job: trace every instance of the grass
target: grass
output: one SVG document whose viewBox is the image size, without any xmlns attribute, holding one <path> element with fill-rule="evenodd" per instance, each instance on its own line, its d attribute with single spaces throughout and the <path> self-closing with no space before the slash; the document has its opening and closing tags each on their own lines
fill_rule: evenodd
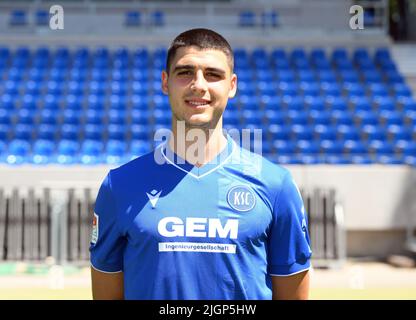
<svg viewBox="0 0 416 320">
<path fill-rule="evenodd" d="M 310 295 L 310 299 L 315 300 L 394 300 L 398 299 L 403 300 L 416 300 L 416 288 L 371 288 L 359 290 L 344 288 L 313 288 Z M 30 300 L 34 299 L 45 300 L 91 300 L 91 289 L 83 287 L 85 288 L 71 288 L 59 289 L 37 288 L 14 288 L 0 289 L 0 300 Z"/>
</svg>

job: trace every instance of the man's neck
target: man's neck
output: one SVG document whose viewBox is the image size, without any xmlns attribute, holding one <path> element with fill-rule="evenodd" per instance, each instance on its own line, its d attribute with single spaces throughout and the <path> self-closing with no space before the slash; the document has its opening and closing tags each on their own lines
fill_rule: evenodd
<svg viewBox="0 0 416 320">
<path fill-rule="evenodd" d="M 182 123 L 177 125 L 173 124 L 172 127 L 172 134 L 168 142 L 170 149 L 180 157 L 184 159 L 189 163 L 194 165 L 200 167 L 208 163 L 224 150 L 227 144 L 227 140 L 222 131 L 222 124 L 220 120 L 216 127 L 209 129 L 196 127 L 190 128 Z"/>
</svg>

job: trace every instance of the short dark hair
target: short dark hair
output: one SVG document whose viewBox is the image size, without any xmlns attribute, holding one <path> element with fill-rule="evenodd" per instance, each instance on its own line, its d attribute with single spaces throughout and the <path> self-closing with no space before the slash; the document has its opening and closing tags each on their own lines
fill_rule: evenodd
<svg viewBox="0 0 416 320">
<path fill-rule="evenodd" d="M 169 70 L 173 59 L 175 55 L 178 48 L 185 47 L 194 46 L 201 50 L 212 49 L 222 51 L 226 56 L 232 73 L 234 66 L 234 58 L 232 49 L 230 45 L 224 37 L 214 31 L 209 29 L 199 28 L 188 30 L 178 35 L 173 41 L 168 49 L 166 65 L 166 71 L 169 75 Z"/>
</svg>

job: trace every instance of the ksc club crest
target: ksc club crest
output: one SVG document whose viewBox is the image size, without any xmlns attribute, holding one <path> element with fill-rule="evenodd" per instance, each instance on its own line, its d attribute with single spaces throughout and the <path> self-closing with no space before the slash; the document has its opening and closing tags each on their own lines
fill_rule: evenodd
<svg viewBox="0 0 416 320">
<path fill-rule="evenodd" d="M 250 188 L 241 184 L 240 186 L 235 186 L 230 189 L 227 194 L 227 202 L 234 210 L 242 212 L 246 212 L 251 210 L 254 208 L 256 200 L 254 191 Z"/>
</svg>

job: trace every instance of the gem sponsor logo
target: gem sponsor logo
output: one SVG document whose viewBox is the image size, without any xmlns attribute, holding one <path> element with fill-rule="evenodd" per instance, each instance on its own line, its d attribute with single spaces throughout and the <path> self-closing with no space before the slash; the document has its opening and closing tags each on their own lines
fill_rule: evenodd
<svg viewBox="0 0 416 320">
<path fill-rule="evenodd" d="M 197 218 L 189 217 L 185 219 L 185 221 L 178 217 L 165 217 L 158 222 L 158 230 L 159 234 L 165 237 L 184 237 L 182 236 L 190 237 L 213 238 L 224 238 L 237 239 L 239 221 L 236 219 L 227 219 L 223 224 L 219 218 Z"/>
</svg>

